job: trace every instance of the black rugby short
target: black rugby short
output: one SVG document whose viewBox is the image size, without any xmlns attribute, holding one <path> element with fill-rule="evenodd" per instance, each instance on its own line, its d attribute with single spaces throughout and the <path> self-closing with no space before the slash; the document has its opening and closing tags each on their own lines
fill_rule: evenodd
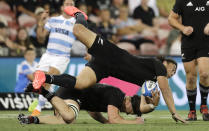
<svg viewBox="0 0 209 131">
<path fill-rule="evenodd" d="M 112 43 L 107 40 L 102 38 L 101 36 L 97 35 L 96 39 L 91 48 L 88 49 L 88 51 L 93 57 L 93 59 L 85 65 L 93 69 L 95 73 L 97 78 L 97 82 L 106 77 L 111 76 L 122 77 L 120 76 L 124 74 L 121 72 L 120 74 L 120 69 L 125 69 L 130 67 L 127 67 L 128 63 L 131 63 L 130 54 L 126 51 L 117 47 L 116 45 Z"/>
<path fill-rule="evenodd" d="M 201 57 L 209 57 L 209 46 L 207 47 L 198 47 L 194 48 L 196 47 L 192 48 L 181 48 L 182 61 L 185 62 L 189 62 L 195 59 L 197 59 Z"/>
</svg>

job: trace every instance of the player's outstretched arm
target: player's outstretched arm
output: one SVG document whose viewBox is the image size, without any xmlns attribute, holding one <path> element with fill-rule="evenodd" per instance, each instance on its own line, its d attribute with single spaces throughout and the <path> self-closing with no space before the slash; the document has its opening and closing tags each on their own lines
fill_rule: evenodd
<svg viewBox="0 0 209 131">
<path fill-rule="evenodd" d="M 108 124 L 110 122 L 100 113 L 102 112 L 92 112 L 88 111 L 88 114 L 94 119 L 99 122 L 104 124 Z"/>
<path fill-rule="evenodd" d="M 119 115 L 119 109 L 116 107 L 112 105 L 108 105 L 108 120 L 110 124 L 143 124 L 144 122 L 144 120 L 140 117 L 138 117 L 134 120 L 126 120 Z"/>
<path fill-rule="evenodd" d="M 176 121 L 180 121 L 184 123 L 186 123 L 186 121 L 181 118 L 176 112 L 176 108 L 175 107 L 172 93 L 168 83 L 168 79 L 164 76 L 158 76 L 157 81 L 158 79 L 158 83 L 164 99 L 167 105 L 169 110 L 172 115 L 172 118 Z M 177 117 L 174 117 L 175 116 Z"/>
</svg>

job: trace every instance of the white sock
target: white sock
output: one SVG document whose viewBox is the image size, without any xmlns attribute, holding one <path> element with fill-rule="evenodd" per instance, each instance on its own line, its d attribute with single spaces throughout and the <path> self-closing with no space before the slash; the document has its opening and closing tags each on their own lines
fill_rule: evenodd
<svg viewBox="0 0 209 131">
<path fill-rule="evenodd" d="M 38 106 L 37 104 L 36 110 L 40 111 L 40 113 L 43 107 L 44 107 L 46 102 L 47 102 L 47 100 L 43 95 L 39 95 Z M 50 92 L 54 92 L 55 87 L 56 86 L 52 84 L 49 89 Z"/>
<path fill-rule="evenodd" d="M 47 101 L 47 100 L 43 95 L 39 95 L 38 106 L 37 104 L 36 110 L 40 111 L 40 113 L 42 109 Z"/>
<path fill-rule="evenodd" d="M 51 93 L 55 92 L 55 87 L 57 87 L 53 84 L 52 84 L 49 89 L 49 92 L 53 92 Z"/>
</svg>

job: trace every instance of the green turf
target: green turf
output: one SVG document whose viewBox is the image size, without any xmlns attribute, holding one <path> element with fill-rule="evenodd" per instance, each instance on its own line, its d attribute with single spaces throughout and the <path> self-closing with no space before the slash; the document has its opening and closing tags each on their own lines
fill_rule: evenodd
<svg viewBox="0 0 209 131">
<path fill-rule="evenodd" d="M 146 119 L 145 124 L 141 125 L 131 125 L 109 124 L 101 124 L 90 118 L 86 112 L 82 111 L 81 111 L 77 120 L 76 123 L 67 125 L 45 125 L 41 124 L 37 125 L 33 124 L 29 125 L 20 125 L 16 117 L 20 112 L 28 114 L 27 112 L 23 111 L 1 111 L 0 114 L 0 131 L 59 131 L 111 131 L 162 131 L 208 131 L 209 129 L 209 122 L 202 121 L 202 117 L 198 112 L 198 121 L 194 122 L 191 122 L 187 125 L 179 123 L 176 124 L 171 118 L 171 115 L 167 112 L 169 111 L 155 111 L 152 113 L 142 116 Z M 186 118 L 188 112 L 184 111 L 179 111 L 179 114 L 184 118 Z M 130 115 L 128 117 L 126 114 L 121 114 L 127 119 L 132 119 L 135 117 Z M 45 111 L 41 114 L 44 115 L 48 115 L 52 113 L 49 111 Z"/>
</svg>

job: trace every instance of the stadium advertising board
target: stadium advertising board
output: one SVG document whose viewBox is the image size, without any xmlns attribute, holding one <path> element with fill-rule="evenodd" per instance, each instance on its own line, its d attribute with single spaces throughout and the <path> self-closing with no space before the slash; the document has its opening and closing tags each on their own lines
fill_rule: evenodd
<svg viewBox="0 0 209 131">
<path fill-rule="evenodd" d="M 32 94 L 28 93 L 0 93 L 0 110 L 27 110 L 29 106 L 33 101 L 33 100 L 37 98 Z M 52 109 L 52 105 L 48 102 L 47 101 L 44 107 L 44 109 Z"/>
<path fill-rule="evenodd" d="M 9 103 L 11 108 L 12 108 L 12 103 L 18 103 L 17 97 L 15 100 L 15 94 L 13 93 L 17 77 L 18 68 L 18 64 L 20 64 L 23 59 L 24 58 L 0 58 L 0 70 L 1 68 L 0 77 L 0 109 L 5 108 L 3 109 L 7 109 Z M 175 102 L 177 109 L 181 109 L 183 110 L 188 109 L 187 98 L 185 86 L 185 74 L 183 66 L 183 64 L 181 61 L 180 57 L 174 57 L 174 59 L 178 62 L 178 66 L 176 74 L 172 77 L 169 81 L 173 94 Z M 135 85 L 118 80 L 110 77 L 110 78 L 103 80 L 102 83 L 116 84 L 116 86 L 117 86 L 128 95 L 132 95 L 138 93 L 138 91 L 139 87 Z M 66 73 L 76 76 L 82 69 L 85 65 L 86 61 L 81 58 L 72 58 L 68 67 Z M 166 105 L 161 95 L 160 104 L 157 109 L 167 109 Z M 197 108 L 199 107 L 200 103 L 200 95 L 198 91 L 197 97 Z M 25 101 L 29 103 L 29 99 L 32 99 L 33 97 L 26 95 L 24 97 Z M 17 109 L 18 109 L 24 105 L 25 108 L 27 106 L 24 104 L 24 100 L 21 100 L 23 104 L 23 105 L 19 104 Z M 19 98 L 23 98 L 23 94 L 18 94 Z M 197 83 L 198 90 L 199 90 L 198 84 Z M 37 61 L 39 60 L 38 58 Z M 12 92 L 10 93 L 7 92 Z M 2 93 L 7 93 L 5 94 Z"/>
</svg>

